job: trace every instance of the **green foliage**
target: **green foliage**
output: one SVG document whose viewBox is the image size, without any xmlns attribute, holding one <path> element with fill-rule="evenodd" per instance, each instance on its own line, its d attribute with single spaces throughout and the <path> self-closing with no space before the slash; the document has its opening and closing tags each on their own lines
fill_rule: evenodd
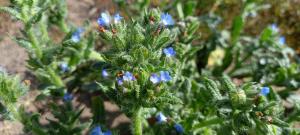
<svg viewBox="0 0 300 135">
<path fill-rule="evenodd" d="M 299 133 L 292 124 L 299 122 L 300 107 L 298 98 L 294 92 L 300 88 L 299 67 L 299 58 L 292 49 L 280 41 L 280 36 L 275 27 L 268 27 L 259 32 L 259 36 L 247 33 L 247 23 L 262 10 L 268 8 L 268 4 L 261 0 L 219 1 L 176 0 L 172 1 L 164 0 L 160 1 L 140 0 L 132 1 L 114 0 L 124 17 L 116 15 L 112 16 L 107 12 L 103 12 L 98 19 L 97 32 L 88 20 L 81 28 L 75 28 L 72 24 L 66 23 L 67 9 L 65 0 L 11 0 L 11 5 L 7 7 L 0 7 L 0 12 L 6 12 L 24 24 L 21 37 L 10 37 L 28 52 L 29 58 L 26 65 L 36 76 L 39 81 L 42 94 L 37 97 L 50 103 L 50 108 L 53 119 L 48 118 L 46 126 L 40 123 L 41 114 L 37 113 L 28 114 L 24 108 L 18 108 L 17 100 L 23 95 L 27 88 L 16 79 L 0 72 L 0 99 L 3 116 L 18 119 L 23 123 L 26 132 L 39 135 L 50 134 L 83 134 L 83 130 L 93 131 L 105 126 L 105 111 L 102 98 L 108 99 L 118 105 L 121 109 L 132 121 L 132 133 L 136 135 L 147 134 L 160 134 L 164 135 L 175 134 L 227 134 L 231 135 L 242 134 L 295 134 Z M 83 110 L 73 105 L 71 101 L 72 93 L 88 93 L 94 96 L 88 99 L 91 104 L 92 120 L 84 123 L 79 119 Z M 228 8 L 234 7 L 239 10 L 235 17 L 221 17 Z M 48 31 L 54 27 L 58 27 L 61 38 L 55 41 L 53 37 L 49 36 Z M 93 49 L 99 36 L 104 45 L 103 49 L 97 50 Z M 173 15 L 174 23 L 167 18 L 164 12 L 168 12 Z M 155 114 L 162 114 L 166 116 L 159 119 Z M 56 99 L 64 97 L 64 104 Z M 159 7 L 153 10 L 148 7 Z M 292 104 L 286 107 L 285 102 Z M 96 131 L 100 134 L 106 134 L 101 131 Z"/>
<path fill-rule="evenodd" d="M 43 125 L 39 123 L 40 115 L 38 114 L 33 114 L 29 116 L 23 112 L 22 113 L 22 118 L 21 122 L 25 125 L 24 130 L 27 132 L 37 135 L 58 134 L 56 135 L 62 134 L 77 135 L 82 134 L 82 131 L 87 127 L 87 123 L 83 124 L 79 121 L 79 118 L 84 109 L 79 109 L 72 107 L 72 106 L 71 102 L 68 102 L 62 105 L 57 105 L 53 103 L 50 104 L 52 112 L 50 113 L 53 114 L 53 118 L 47 118 L 48 123 L 47 125 Z"/>
<path fill-rule="evenodd" d="M 19 116 L 18 112 L 20 105 L 20 101 L 23 95 L 24 96 L 28 90 L 28 86 L 22 83 L 18 77 L 8 75 L 7 73 L 0 71 L 0 110 L 1 118 L 6 119 L 20 120 L 20 116 Z"/>
</svg>

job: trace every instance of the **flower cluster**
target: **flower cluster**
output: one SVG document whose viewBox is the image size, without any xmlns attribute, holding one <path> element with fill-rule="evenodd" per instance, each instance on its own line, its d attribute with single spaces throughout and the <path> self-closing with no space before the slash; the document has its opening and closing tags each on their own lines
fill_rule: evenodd
<svg viewBox="0 0 300 135">
<path fill-rule="evenodd" d="M 162 82 L 167 82 L 172 80 L 172 78 L 169 73 L 168 71 L 160 71 L 160 74 L 159 75 L 155 73 L 153 73 L 150 77 L 150 81 L 154 84 L 156 84 Z"/>
<path fill-rule="evenodd" d="M 113 17 L 109 14 L 105 12 L 103 12 L 103 14 L 102 12 L 100 16 L 97 21 L 97 22 L 100 27 L 107 27 L 113 22 L 115 24 L 120 23 L 123 18 L 119 13 L 115 14 Z"/>
</svg>

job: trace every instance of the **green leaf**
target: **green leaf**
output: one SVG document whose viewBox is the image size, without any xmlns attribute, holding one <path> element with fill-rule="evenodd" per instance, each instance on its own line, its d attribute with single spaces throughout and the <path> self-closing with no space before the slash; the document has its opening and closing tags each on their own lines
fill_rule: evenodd
<svg viewBox="0 0 300 135">
<path fill-rule="evenodd" d="M 93 118 L 93 122 L 94 126 L 96 124 L 105 124 L 105 113 L 104 102 L 100 96 L 96 96 L 98 97 L 92 97 L 92 106 Z"/>
<path fill-rule="evenodd" d="M 190 16 L 194 14 L 195 13 L 196 5 L 197 7 L 197 2 L 195 1 L 186 1 L 184 4 L 184 15 L 186 16 Z"/>
<path fill-rule="evenodd" d="M 272 35 L 272 30 L 269 28 L 265 28 L 267 29 L 264 29 L 262 33 L 260 38 L 262 41 L 266 41 L 270 39 Z"/>
<path fill-rule="evenodd" d="M 244 23 L 243 17 L 242 16 L 238 16 L 234 18 L 232 29 L 231 34 L 231 40 L 233 45 L 235 45 L 238 40 L 243 29 Z"/>
<path fill-rule="evenodd" d="M 20 20 L 22 20 L 18 11 L 12 8 L 8 7 L 0 7 L 0 12 L 6 12 L 10 14 L 12 16 Z"/>
</svg>

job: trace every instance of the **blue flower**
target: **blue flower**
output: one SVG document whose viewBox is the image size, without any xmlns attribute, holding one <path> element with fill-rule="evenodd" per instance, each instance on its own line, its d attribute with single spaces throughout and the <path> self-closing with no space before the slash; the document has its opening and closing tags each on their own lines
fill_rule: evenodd
<svg viewBox="0 0 300 135">
<path fill-rule="evenodd" d="M 119 13 L 118 13 L 114 15 L 114 23 L 116 24 L 120 22 L 123 18 L 122 15 L 121 17 Z"/>
<path fill-rule="evenodd" d="M 109 130 L 105 132 L 104 131 L 103 135 L 112 135 L 111 131 Z"/>
<path fill-rule="evenodd" d="M 72 35 L 71 40 L 76 43 L 78 43 L 80 41 L 82 32 L 83 32 L 85 31 L 81 28 L 78 28 Z"/>
<path fill-rule="evenodd" d="M 73 95 L 69 93 L 66 93 L 63 97 L 63 101 L 68 102 L 72 100 L 73 99 Z"/>
<path fill-rule="evenodd" d="M 179 133 L 181 134 L 185 131 L 184 130 L 181 124 L 176 123 L 174 126 L 175 130 Z"/>
<path fill-rule="evenodd" d="M 123 81 L 131 81 L 135 80 L 135 78 L 132 73 L 131 73 L 127 71 L 126 71 L 124 75 L 123 76 Z"/>
<path fill-rule="evenodd" d="M 160 112 L 156 117 L 157 122 L 159 123 L 166 122 L 167 121 L 167 117 L 165 116 Z"/>
<path fill-rule="evenodd" d="M 122 78 L 117 78 L 117 83 L 118 85 L 122 85 L 123 83 L 123 82 Z"/>
<path fill-rule="evenodd" d="M 170 76 L 168 71 L 160 71 L 160 80 L 164 82 L 167 82 L 171 80 L 173 78 Z"/>
<path fill-rule="evenodd" d="M 166 56 L 169 57 L 175 56 L 176 52 L 175 51 L 172 47 L 167 47 L 169 48 L 164 48 L 163 51 Z"/>
<path fill-rule="evenodd" d="M 281 36 L 279 39 L 279 41 L 278 41 L 280 45 L 284 45 L 286 41 L 285 42 L 285 37 Z"/>
<path fill-rule="evenodd" d="M 108 73 L 105 68 L 104 70 L 103 68 L 102 73 L 102 77 L 106 78 L 107 77 L 110 75 Z"/>
<path fill-rule="evenodd" d="M 266 96 L 270 93 L 270 88 L 268 87 L 262 87 L 260 93 L 261 95 Z"/>
<path fill-rule="evenodd" d="M 69 69 L 68 64 L 66 63 L 61 63 L 59 66 L 62 72 L 67 72 Z"/>
<path fill-rule="evenodd" d="M 273 24 L 272 23 L 271 28 L 274 32 L 279 32 L 279 28 L 278 28 L 277 24 Z"/>
<path fill-rule="evenodd" d="M 89 135 L 102 135 L 102 131 L 100 126 L 97 126 L 93 128 Z"/>
<path fill-rule="evenodd" d="M 98 25 L 103 27 L 107 26 L 105 27 L 109 26 L 111 19 L 110 15 L 107 13 L 101 13 L 101 14 L 97 21 Z"/>
<path fill-rule="evenodd" d="M 175 25 L 174 24 L 174 20 L 173 22 L 172 16 L 167 13 L 162 13 L 161 16 L 161 23 L 165 26 Z"/>
<path fill-rule="evenodd" d="M 105 132 L 102 132 L 102 130 L 100 126 L 97 126 L 93 128 L 89 135 L 112 135 L 111 131 L 109 130 Z"/>
<path fill-rule="evenodd" d="M 160 82 L 160 78 L 157 74 L 153 73 L 150 77 L 150 81 L 154 84 L 156 84 Z"/>
</svg>

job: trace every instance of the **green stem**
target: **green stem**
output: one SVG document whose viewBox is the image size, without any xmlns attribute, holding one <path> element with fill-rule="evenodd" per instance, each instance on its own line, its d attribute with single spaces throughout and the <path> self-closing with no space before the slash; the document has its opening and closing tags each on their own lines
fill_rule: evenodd
<svg viewBox="0 0 300 135">
<path fill-rule="evenodd" d="M 42 20 L 39 24 L 40 29 L 41 27 L 42 39 L 47 41 L 48 43 L 49 39 L 49 36 L 47 28 L 47 24 L 46 26 L 47 23 L 45 17 L 44 19 L 44 16 Z"/>
<path fill-rule="evenodd" d="M 52 82 L 56 85 L 54 86 L 63 87 L 64 85 L 64 84 L 60 77 L 53 71 L 54 70 L 49 67 L 46 67 L 46 69 L 52 80 Z"/>
<path fill-rule="evenodd" d="M 219 124 L 223 122 L 223 120 L 217 117 L 212 117 L 214 118 L 211 118 L 200 123 L 195 125 L 193 128 L 194 130 L 197 129 L 204 127 L 209 127 L 207 126 Z"/>
<path fill-rule="evenodd" d="M 40 47 L 39 46 L 38 40 L 36 38 L 33 33 L 32 29 L 29 29 L 27 35 L 28 33 L 28 37 L 32 44 L 32 46 L 34 49 L 36 57 L 40 59 L 41 57 L 42 59 L 42 51 Z"/>
<path fill-rule="evenodd" d="M 64 33 L 68 33 L 69 31 L 69 30 L 64 20 L 60 20 L 62 21 L 59 21 L 59 27 L 61 28 Z"/>
<path fill-rule="evenodd" d="M 142 135 L 142 119 L 141 117 L 142 107 L 140 107 L 136 109 L 133 115 L 133 127 L 134 133 L 132 134 L 137 135 Z"/>
</svg>

